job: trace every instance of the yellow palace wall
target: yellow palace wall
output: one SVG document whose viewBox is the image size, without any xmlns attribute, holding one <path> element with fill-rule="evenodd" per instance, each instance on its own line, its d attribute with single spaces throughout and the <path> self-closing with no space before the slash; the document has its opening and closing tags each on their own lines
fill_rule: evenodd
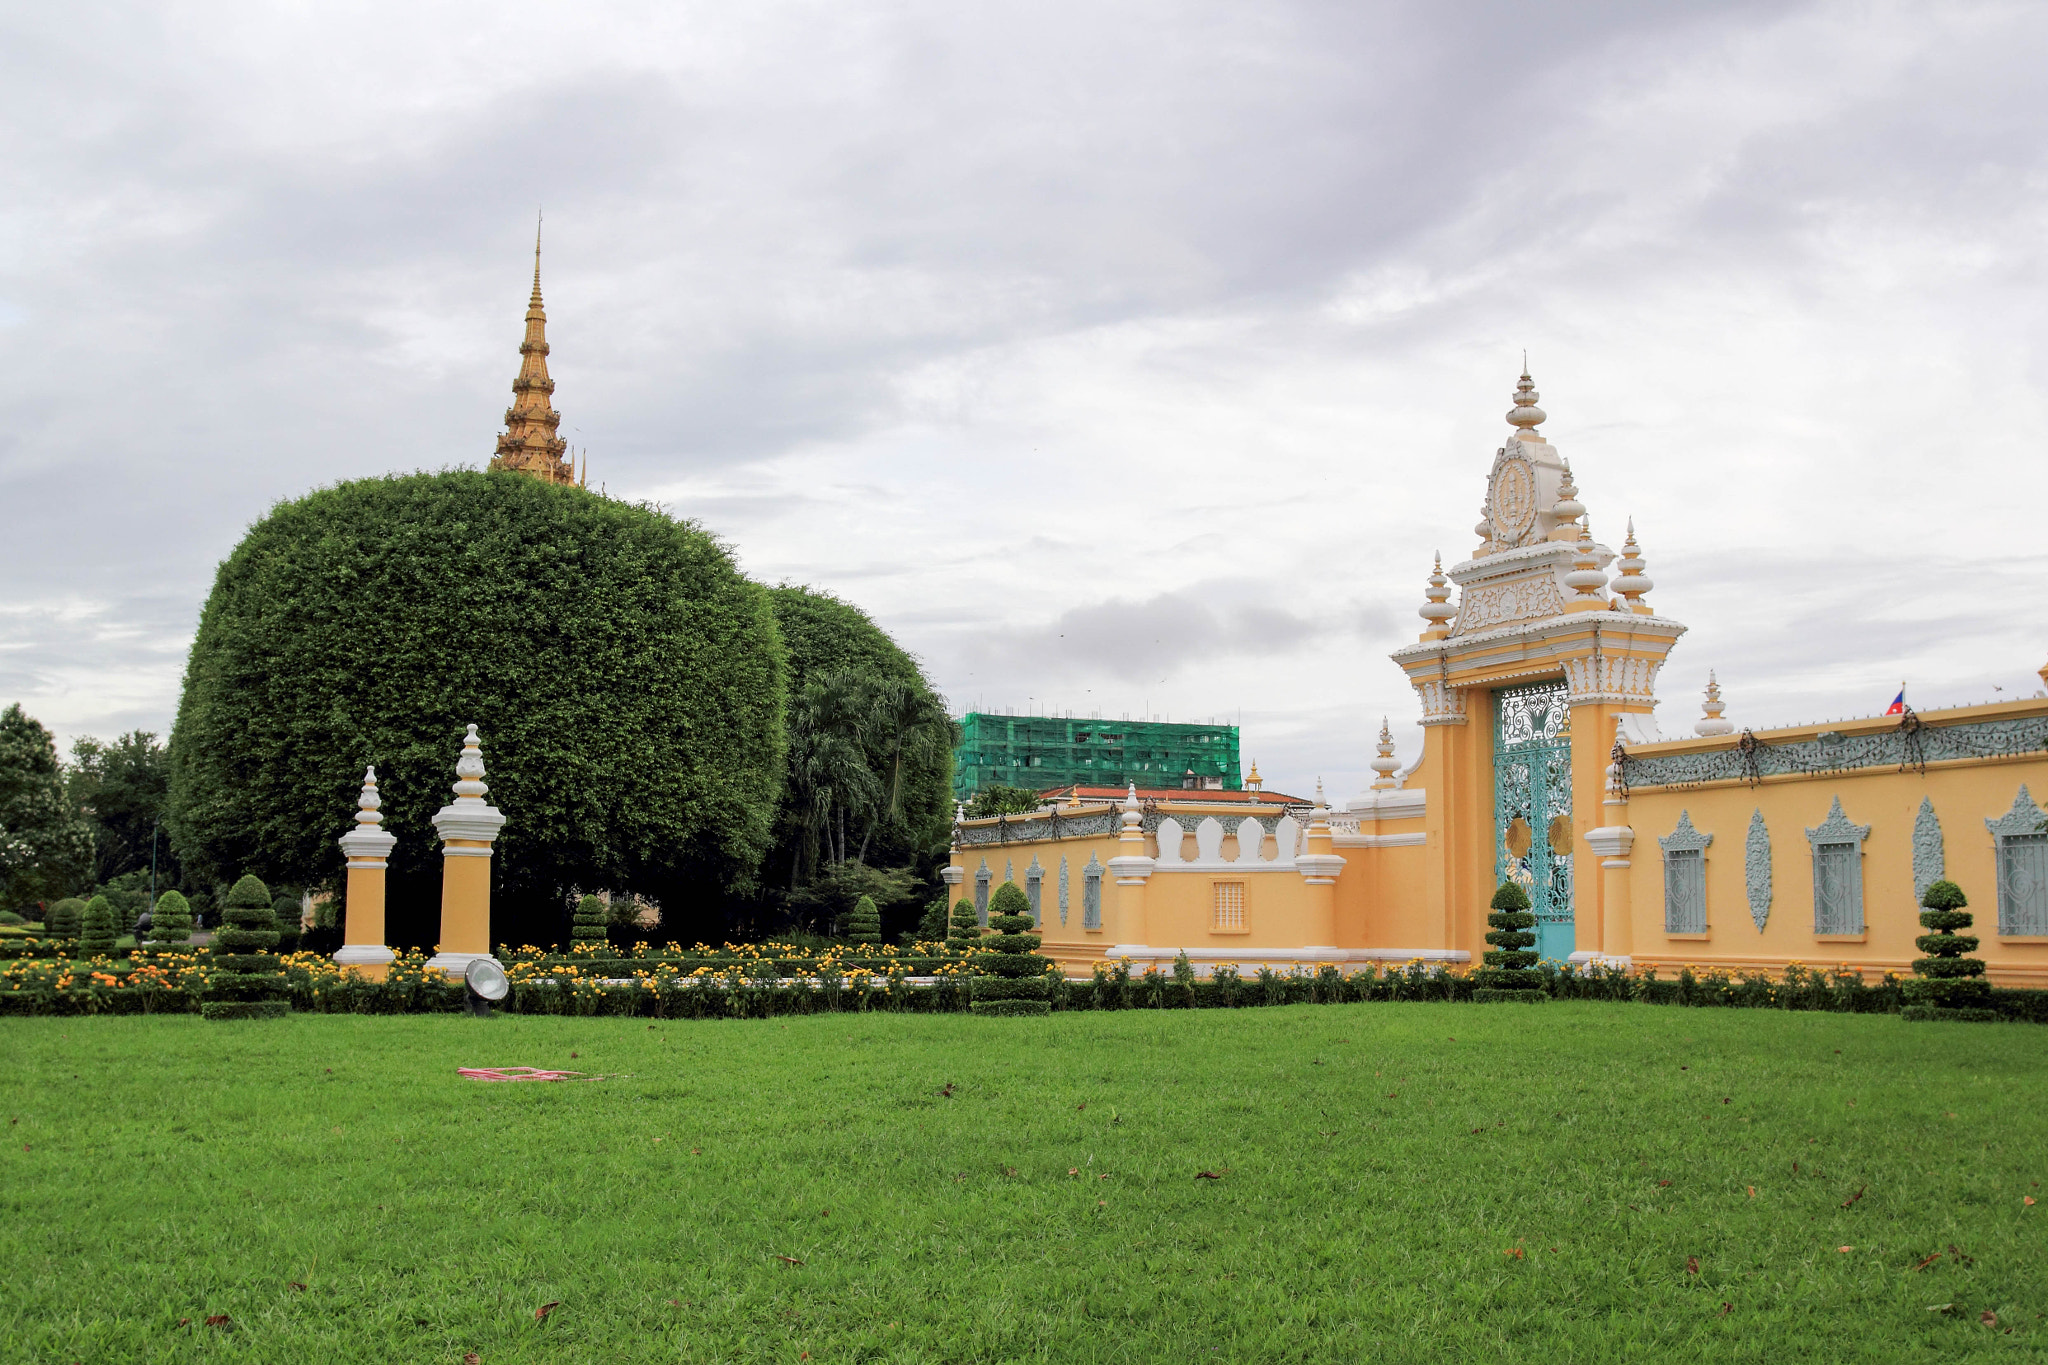
<svg viewBox="0 0 2048 1365">
<path fill-rule="evenodd" d="M 1385 723 L 1373 789 L 1337 810 L 1290 808 L 1304 835 L 1290 861 L 1273 843 L 1275 807 L 1257 811 L 1269 835 L 1258 866 L 1236 865 L 1235 828 L 1248 811 L 1174 799 L 1061 809 L 1076 824 L 1052 840 L 1052 815 L 959 823 L 949 877 L 955 897 L 970 895 L 983 858 L 999 879 L 1006 859 L 1020 885 L 1034 853 L 1046 873 L 1039 920 L 1046 953 L 1077 975 L 1112 956 L 1164 967 L 1183 949 L 1202 971 L 1221 963 L 1304 967 L 1427 960 L 1477 966 L 1485 952 L 1486 914 L 1497 881 L 1495 711 L 1504 690 L 1552 683 L 1568 712 L 1570 729 L 1532 742 L 1567 750 L 1556 788 L 1569 793 L 1570 957 L 1574 964 L 1780 970 L 1790 963 L 1906 974 L 1918 954 L 1913 835 L 1923 797 L 1941 820 L 1946 874 L 1968 894 L 1986 967 L 1996 984 L 2048 986 L 2048 937 L 2001 936 L 1992 838 L 1983 821 L 2007 816 L 2023 782 L 2035 803 L 2048 799 L 2048 695 L 2007 704 L 1753 732 L 1771 762 L 1801 770 L 1752 782 L 1725 774 L 1739 743 L 1710 683 L 1703 722 L 1731 734 L 1663 739 L 1655 722 L 1657 676 L 1686 628 L 1645 601 L 1654 586 L 1632 523 L 1618 552 L 1594 540 L 1573 471 L 1538 428 L 1547 418 L 1525 373 L 1507 418 L 1512 433 L 1494 455 L 1476 550 L 1428 576 L 1420 637 L 1391 656 L 1417 694 L 1425 740 L 1415 767 L 1399 777 Z M 1847 821 L 1870 829 L 1861 846 L 1863 932 L 1816 934 L 1809 829 L 1823 824 L 1838 796 Z M 1661 837 L 1676 830 L 1682 812 L 1713 841 L 1704 852 L 1706 931 L 1693 936 L 1667 932 Z M 1904 753 L 1916 732 L 1939 739 L 1915 764 L 1842 768 L 1820 753 L 1830 730 L 1868 751 L 1889 730 Z M 1773 897 L 1761 932 L 1751 916 L 1745 865 L 1751 814 L 1760 810 L 1770 836 Z M 1100 929 L 1083 927 L 1081 870 L 1092 856 L 1105 867 Z M 1194 867 L 1193 826 L 1210 813 L 1229 822 L 1221 851 Z M 1243 926 L 1219 927 L 1217 885 L 1243 883 Z M 1171 816 L 1186 828 L 1178 863 L 1143 826 Z M 1058 916 L 1056 870 L 1064 854 L 1069 870 L 1069 913 Z M 1538 889 L 1534 847 L 1515 874 Z M 1518 699 L 1518 718 L 1540 706 L 1532 693 Z M 1524 761 L 1532 741 L 1523 736 L 1510 760 Z M 1565 713 L 1542 701 L 1547 727 Z"/>
<path fill-rule="evenodd" d="M 1994 839 L 1985 822 L 2006 816 L 2022 783 L 2037 803 L 2048 794 L 2048 752 L 2022 756 L 1954 760 L 1901 771 L 1895 766 L 1763 777 L 1754 787 L 1745 781 L 1630 790 L 1625 808 L 1634 839 L 1627 876 L 1632 944 L 1620 949 L 1638 966 L 1656 966 L 1665 977 L 1684 964 L 1778 971 L 1793 961 L 1820 968 L 1846 963 L 1872 978 L 1886 971 L 1909 976 L 1920 929 L 1913 866 L 1915 825 L 1925 797 L 1940 822 L 1946 876 L 1967 894 L 1988 976 L 1999 985 L 2048 987 L 2048 937 L 1999 935 Z M 1847 820 L 1870 828 L 1862 847 L 1864 934 L 1839 937 L 1817 934 L 1808 829 L 1820 826 L 1838 797 Z M 1658 838 L 1674 833 L 1682 811 L 1713 843 L 1704 851 L 1707 932 L 1696 936 L 1666 932 L 1664 861 Z M 1770 836 L 1772 894 L 1764 928 L 1758 931 L 1748 901 L 1745 862 L 1752 812 L 1760 812 Z M 1918 717 L 1925 725 L 2048 716 L 2048 699 L 1927 712 Z M 1768 744 L 1813 740 L 1825 730 L 1851 737 L 1899 730 L 1898 718 L 1871 719 L 1756 732 Z M 1734 749 L 1735 735 L 1634 746 L 1629 755 L 1639 758 Z"/>
</svg>

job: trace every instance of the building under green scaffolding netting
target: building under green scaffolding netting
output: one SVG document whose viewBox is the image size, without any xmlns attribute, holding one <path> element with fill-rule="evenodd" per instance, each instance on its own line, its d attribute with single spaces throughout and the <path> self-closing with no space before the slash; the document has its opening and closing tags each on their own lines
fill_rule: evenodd
<svg viewBox="0 0 2048 1365">
<path fill-rule="evenodd" d="M 1142 788 L 1242 789 L 1238 727 L 1212 723 L 1184 723 L 968 713 L 962 720 L 962 739 L 955 753 L 954 782 L 956 799 L 967 800 L 984 787 L 1000 784 L 1041 790 L 1073 784 L 1090 786 L 1135 784 Z"/>
</svg>

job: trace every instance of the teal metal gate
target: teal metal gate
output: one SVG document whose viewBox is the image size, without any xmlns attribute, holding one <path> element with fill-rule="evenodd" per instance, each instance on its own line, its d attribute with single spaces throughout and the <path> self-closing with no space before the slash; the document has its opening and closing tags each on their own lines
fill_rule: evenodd
<svg viewBox="0 0 2048 1365">
<path fill-rule="evenodd" d="M 1495 691 L 1495 783 L 1496 881 L 1514 880 L 1528 892 L 1537 920 L 1537 952 L 1545 959 L 1566 959 L 1574 949 L 1571 830 L 1570 707 L 1565 683 L 1561 680 Z"/>
</svg>

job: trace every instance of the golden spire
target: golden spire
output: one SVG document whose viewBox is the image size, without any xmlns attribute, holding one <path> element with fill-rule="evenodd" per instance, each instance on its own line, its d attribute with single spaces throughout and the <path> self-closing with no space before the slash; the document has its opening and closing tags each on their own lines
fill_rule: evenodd
<svg viewBox="0 0 2048 1365">
<path fill-rule="evenodd" d="M 547 368 L 548 343 L 545 338 L 545 316 L 540 279 L 540 226 L 537 218 L 534 277 L 521 348 L 522 362 L 513 386 L 514 400 L 503 416 L 507 430 L 499 436 L 490 468 L 516 470 L 552 483 L 574 484 L 573 466 L 563 457 L 568 443 L 556 434 L 561 419 L 549 401 L 555 387 Z"/>
</svg>

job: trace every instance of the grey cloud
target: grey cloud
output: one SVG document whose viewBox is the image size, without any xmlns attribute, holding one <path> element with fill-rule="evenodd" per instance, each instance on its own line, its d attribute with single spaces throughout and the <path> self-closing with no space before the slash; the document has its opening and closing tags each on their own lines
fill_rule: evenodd
<svg viewBox="0 0 2048 1365">
<path fill-rule="evenodd" d="M 1000 674 L 1007 668 L 1029 669 L 1034 676 L 1050 679 L 1088 675 L 1132 683 L 1159 681 L 1207 659 L 1243 655 L 1261 657 L 1294 652 L 1315 638 L 1319 628 L 1306 617 L 1256 601 L 1228 600 L 1214 584 L 1159 594 L 1141 601 L 1113 599 L 1067 610 L 1046 627 L 1010 632 L 979 645 L 979 672 Z"/>
</svg>

